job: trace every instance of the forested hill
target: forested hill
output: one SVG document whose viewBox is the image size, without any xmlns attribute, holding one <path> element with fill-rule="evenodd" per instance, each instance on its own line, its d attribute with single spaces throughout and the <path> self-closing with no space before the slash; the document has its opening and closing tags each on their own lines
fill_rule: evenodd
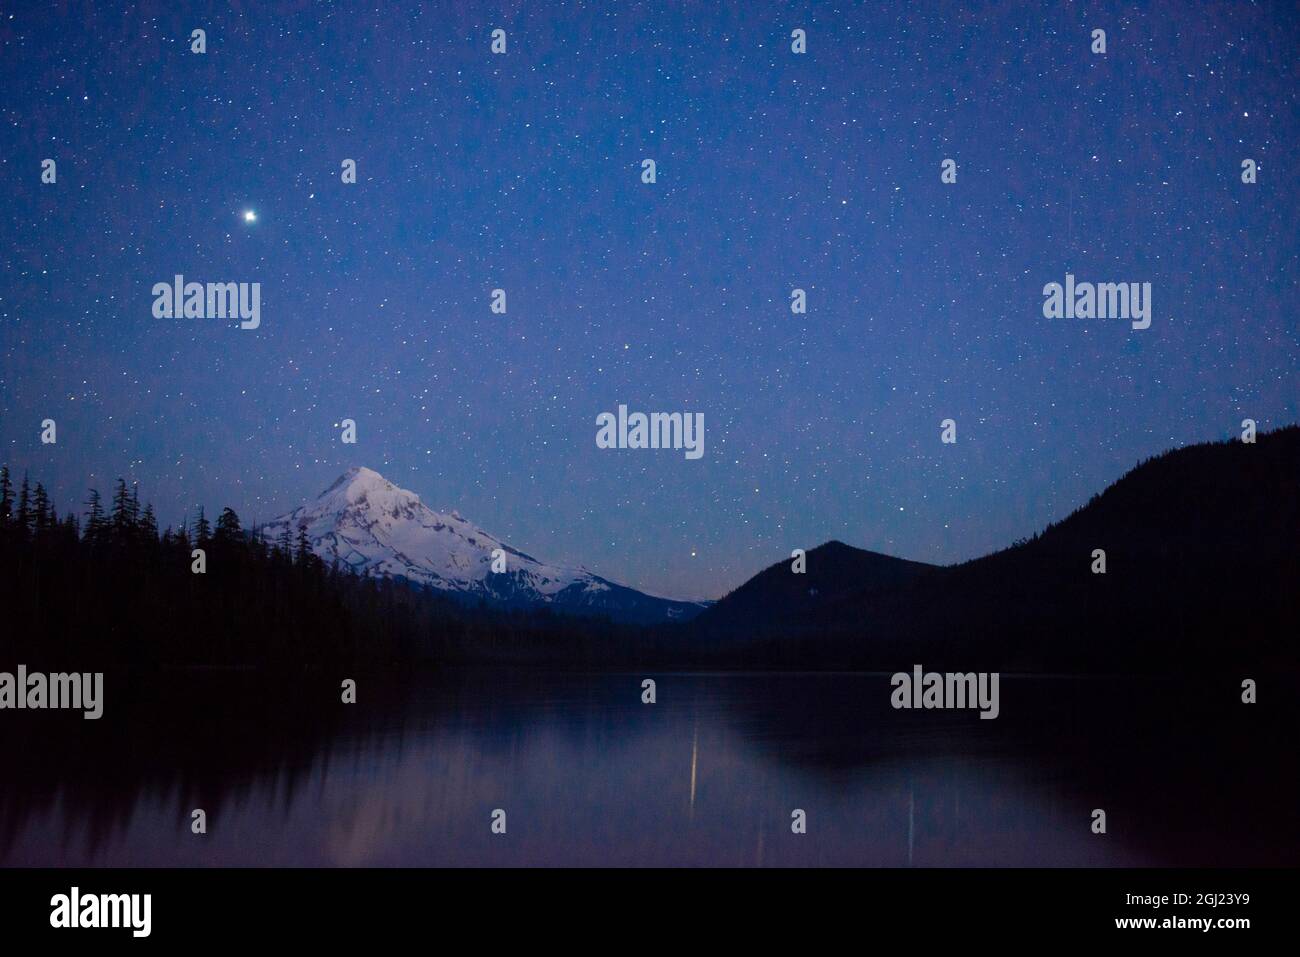
<svg viewBox="0 0 1300 957">
<path fill-rule="evenodd" d="M 982 558 L 946 568 L 906 564 L 842 546 L 810 550 L 806 574 L 793 575 L 789 559 L 758 575 L 688 626 L 696 649 L 725 649 L 725 657 L 736 657 L 736 643 L 746 644 L 748 659 L 786 667 L 892 668 L 915 661 L 1029 670 L 1176 672 L 1295 661 L 1294 642 L 1300 630 L 1300 426 L 1259 435 L 1256 443 L 1205 443 L 1167 452 L 1142 463 L 1063 520 L 1026 540 Z M 854 581 L 821 566 L 827 563 L 860 569 Z"/>
</svg>

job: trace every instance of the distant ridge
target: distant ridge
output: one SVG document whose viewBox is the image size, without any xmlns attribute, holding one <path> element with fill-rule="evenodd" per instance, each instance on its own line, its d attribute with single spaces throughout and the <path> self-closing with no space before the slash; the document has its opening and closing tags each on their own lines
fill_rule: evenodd
<svg viewBox="0 0 1300 957">
<path fill-rule="evenodd" d="M 1295 642 L 1300 633 L 1300 427 L 1292 426 L 1259 436 L 1255 444 L 1232 441 L 1200 444 L 1166 452 L 1142 463 L 1063 520 L 1030 539 L 984 557 L 953 566 L 937 567 L 894 559 L 831 542 L 808 553 L 807 575 L 792 574 L 789 559 L 773 565 L 727 596 L 689 625 L 691 654 L 707 657 L 710 650 L 747 666 L 894 667 L 917 661 L 939 665 L 1126 672 L 1226 669 L 1272 664 L 1297 670 Z M 1105 551 L 1106 573 L 1092 572 L 1096 549 Z M 735 644 L 742 638 L 750 643 L 743 653 Z"/>
</svg>

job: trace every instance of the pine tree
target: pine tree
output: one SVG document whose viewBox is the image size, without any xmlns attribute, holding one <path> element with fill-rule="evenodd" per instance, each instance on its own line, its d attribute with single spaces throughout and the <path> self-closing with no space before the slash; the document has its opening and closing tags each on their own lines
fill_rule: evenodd
<svg viewBox="0 0 1300 957">
<path fill-rule="evenodd" d="M 33 511 L 33 521 L 34 529 L 37 534 L 43 534 L 49 530 L 53 523 L 51 511 L 51 504 L 47 493 L 42 483 L 36 482 L 32 505 Z"/>
<path fill-rule="evenodd" d="M 233 541 L 239 539 L 243 533 L 238 516 L 230 507 L 225 507 L 218 518 L 216 525 L 215 537 L 222 541 Z"/>
<path fill-rule="evenodd" d="M 311 555 L 311 549 L 310 542 L 307 535 L 307 527 L 305 523 L 299 526 L 296 547 L 295 561 L 300 564 L 305 563 Z"/>
<path fill-rule="evenodd" d="M 142 515 L 139 521 L 139 531 L 142 537 L 146 542 L 151 544 L 157 540 L 158 536 L 158 527 L 152 504 L 147 504 L 144 508 Z"/>
<path fill-rule="evenodd" d="M 115 534 L 120 540 L 126 539 L 133 528 L 131 520 L 131 499 L 124 479 L 119 478 L 113 498 L 111 517 L 112 527 Z"/>
<path fill-rule="evenodd" d="M 21 533 L 26 534 L 30 532 L 32 520 L 30 508 L 29 483 L 25 473 L 20 491 L 17 515 L 17 524 Z"/>
<path fill-rule="evenodd" d="M 8 466 L 0 467 L 0 526 L 7 526 L 12 519 L 13 491 Z"/>
<path fill-rule="evenodd" d="M 203 547 L 207 545 L 211 537 L 212 531 L 211 525 L 206 518 L 204 508 L 200 505 L 198 516 L 194 524 L 193 533 L 193 537 L 195 544 L 199 547 Z"/>
<path fill-rule="evenodd" d="M 100 494 L 97 489 L 91 488 L 89 492 L 87 519 L 85 530 L 85 537 L 88 541 L 95 542 L 101 540 L 106 530 L 106 521 L 102 506 Z"/>
</svg>

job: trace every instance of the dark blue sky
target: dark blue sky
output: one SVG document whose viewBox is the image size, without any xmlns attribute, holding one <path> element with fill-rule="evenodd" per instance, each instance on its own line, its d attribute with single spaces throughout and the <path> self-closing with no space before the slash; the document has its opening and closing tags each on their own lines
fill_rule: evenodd
<svg viewBox="0 0 1300 957">
<path fill-rule="evenodd" d="M 957 561 L 1003 545 L 1065 515 L 1141 459 L 1173 446 L 1234 435 L 1245 416 L 1266 429 L 1297 421 L 1297 7 L 1293 4 L 982 4 L 976 5 L 606 3 L 239 5 L 146 5 L 121 14 L 102 4 L 0 7 L 0 342 L 0 460 L 45 481 L 63 511 L 124 474 L 174 524 L 199 503 L 266 520 L 315 495 L 349 465 L 364 464 L 534 554 L 678 597 L 715 596 L 791 550 L 831 539 L 924 561 Z M 150 287 L 179 273 L 193 280 L 262 283 L 261 329 L 243 332 L 230 320 L 155 320 Z M 704 412 L 706 455 L 596 449 L 596 415 L 623 402 L 634 410 Z M 1081 280 L 1152 283 L 1152 328 L 1134 332 L 1124 320 L 1045 320 L 1042 287 L 1070 272 Z M 356 419 L 359 444 L 341 445 L 337 422 Z M 808 315 L 790 314 L 792 288 L 808 290 Z M 58 445 L 38 442 L 45 417 L 58 421 Z M 508 31 L 508 53 L 489 53 L 492 28 Z M 193 28 L 207 29 L 208 53 L 188 52 Z M 940 444 L 940 420 L 956 419 L 958 443 Z M 1091 29 L 1107 30 L 1107 54 L 1089 52 Z M 342 159 L 358 161 L 358 184 L 340 183 Z M 793 28 L 808 30 L 808 54 L 790 52 Z M 43 158 L 58 161 L 58 183 L 40 184 Z M 508 291 L 508 314 L 488 310 L 495 287 Z M 1242 159 L 1258 161 L 1259 183 L 1241 183 Z M 940 183 L 940 162 L 957 160 L 957 184 Z M 640 182 L 645 157 L 657 160 L 658 183 Z"/>
</svg>

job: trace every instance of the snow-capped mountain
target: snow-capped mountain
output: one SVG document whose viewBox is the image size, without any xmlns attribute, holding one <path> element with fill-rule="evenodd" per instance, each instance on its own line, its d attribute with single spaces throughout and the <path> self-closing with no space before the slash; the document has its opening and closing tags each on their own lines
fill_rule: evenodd
<svg viewBox="0 0 1300 957">
<path fill-rule="evenodd" d="M 604 614 L 616 619 L 646 623 L 687 620 L 700 612 L 707 604 L 654 597 L 602 578 L 583 568 L 571 569 L 544 563 L 496 538 L 456 513 L 436 512 L 423 504 L 415 493 L 397 487 L 369 468 L 355 467 L 348 470 L 314 500 L 263 526 L 263 536 L 269 541 L 278 542 L 286 531 L 293 542 L 304 527 L 313 552 L 327 563 L 338 562 L 359 574 L 399 577 L 476 601 L 480 599 L 507 606 L 549 605 L 560 611 L 578 614 Z M 505 572 L 493 572 L 493 551 L 505 553 Z"/>
</svg>

